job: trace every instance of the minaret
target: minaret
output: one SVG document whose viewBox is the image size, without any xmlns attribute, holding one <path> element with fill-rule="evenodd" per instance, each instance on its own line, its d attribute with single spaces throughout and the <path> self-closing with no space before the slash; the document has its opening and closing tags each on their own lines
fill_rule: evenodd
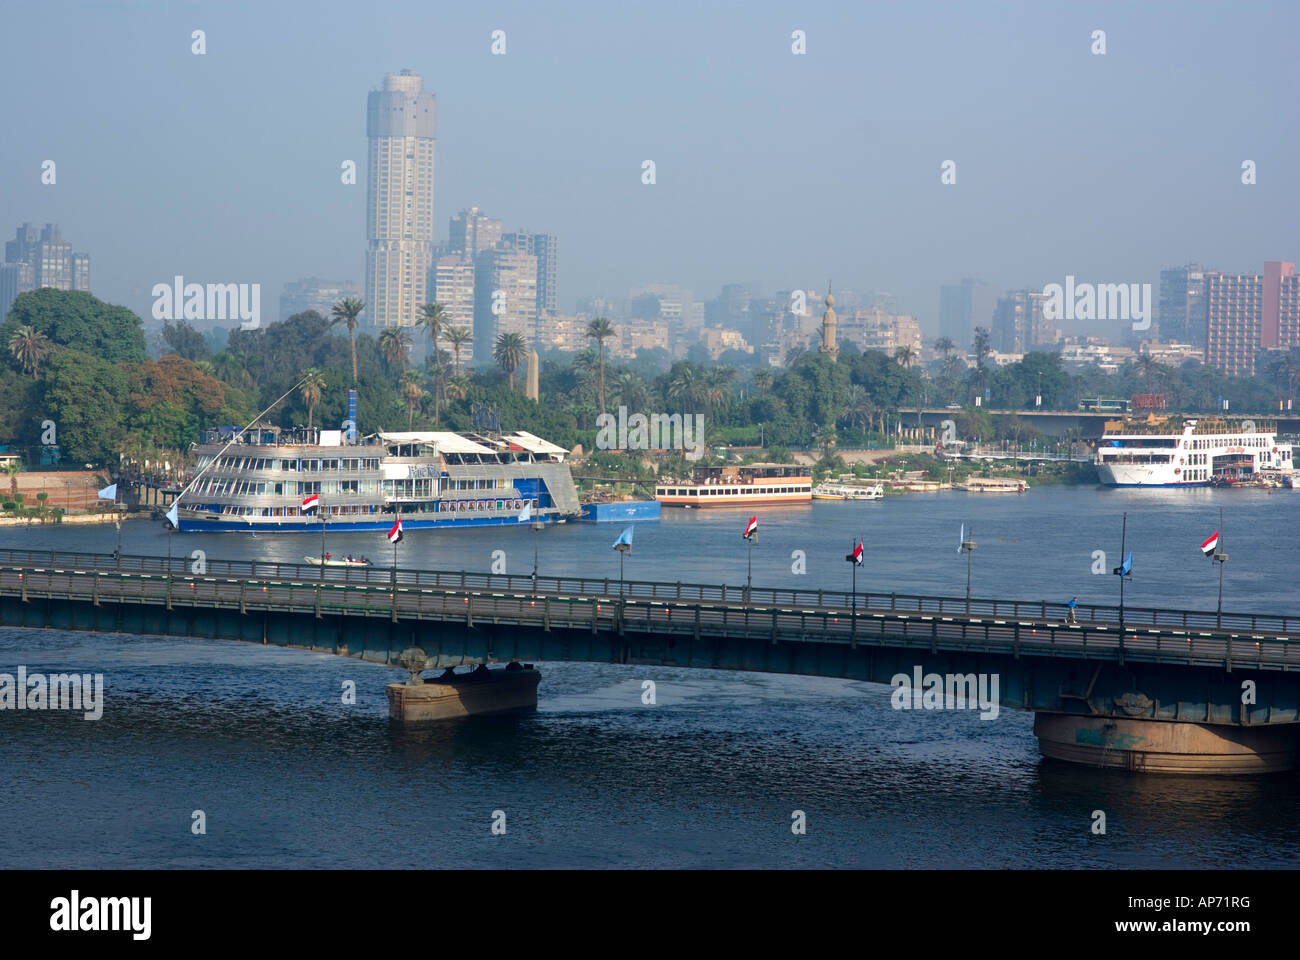
<svg viewBox="0 0 1300 960">
<path fill-rule="evenodd" d="M 535 402 L 539 402 L 539 386 L 540 370 L 539 355 L 535 348 L 530 351 L 528 361 L 528 370 L 526 380 L 526 397 Z"/>
<path fill-rule="evenodd" d="M 823 315 L 822 330 L 822 343 L 819 352 L 829 355 L 832 360 L 836 360 L 838 349 L 836 339 L 836 331 L 837 319 L 833 307 L 835 301 L 833 296 L 830 292 L 830 285 L 828 281 L 828 292 L 825 298 L 826 309 Z"/>
</svg>

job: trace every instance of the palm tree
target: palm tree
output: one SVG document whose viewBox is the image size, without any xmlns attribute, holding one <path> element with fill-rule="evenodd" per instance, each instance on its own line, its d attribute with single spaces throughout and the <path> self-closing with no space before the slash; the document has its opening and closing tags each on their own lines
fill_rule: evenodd
<svg viewBox="0 0 1300 960">
<path fill-rule="evenodd" d="M 18 477 L 22 469 L 21 461 L 15 460 L 6 463 L 4 467 L 4 472 L 8 475 L 10 479 L 11 499 L 16 501 L 18 496 Z"/>
<path fill-rule="evenodd" d="M 704 382 L 704 394 L 705 404 L 710 414 L 714 414 L 725 405 L 728 398 L 728 388 L 735 376 L 734 368 L 724 366 L 712 368 L 705 373 Z"/>
<path fill-rule="evenodd" d="M 692 406 L 699 404 L 703 393 L 704 385 L 696 367 L 690 364 L 684 364 L 670 382 L 667 389 L 668 399 L 674 402 L 680 410 L 684 410 Z"/>
<path fill-rule="evenodd" d="M 521 335 L 514 333 L 502 333 L 498 337 L 494 347 L 493 357 L 495 361 L 509 376 L 510 390 L 514 391 L 514 373 L 523 362 L 527 355 L 527 347 Z"/>
<path fill-rule="evenodd" d="M 760 397 L 765 397 L 773 382 L 774 378 L 770 369 L 766 368 L 761 368 L 756 370 L 753 376 L 753 382 L 760 392 Z"/>
<path fill-rule="evenodd" d="M 1167 371 L 1166 367 L 1149 354 L 1141 354 L 1136 358 L 1135 363 L 1139 376 L 1148 392 L 1152 390 L 1153 382 L 1163 376 Z"/>
<path fill-rule="evenodd" d="M 838 439 L 837 432 L 833 424 L 827 424 L 819 429 L 815 437 L 815 442 L 822 450 L 822 460 L 827 459 L 830 455 L 830 451 L 835 445 Z"/>
<path fill-rule="evenodd" d="M 945 360 L 956 349 L 956 345 L 952 339 L 946 336 L 935 339 L 934 348 L 942 353 Z"/>
<path fill-rule="evenodd" d="M 403 327 L 387 327 L 379 334 L 379 345 L 382 353 L 390 367 L 396 369 L 403 369 L 406 364 L 408 354 L 412 346 L 412 337 Z"/>
<path fill-rule="evenodd" d="M 425 393 L 420 384 L 421 376 L 418 371 L 408 370 L 403 373 L 401 380 L 400 393 L 408 407 L 408 430 L 412 428 L 414 411 Z"/>
<path fill-rule="evenodd" d="M 911 364 L 916 358 L 916 351 L 910 346 L 904 345 L 895 349 L 893 358 L 906 369 L 910 369 Z"/>
<path fill-rule="evenodd" d="M 444 393 L 444 377 L 446 370 L 445 360 L 447 356 L 446 351 L 435 350 L 434 355 L 426 359 L 426 365 L 427 373 L 433 378 L 434 388 L 433 392 L 434 402 L 434 420 L 437 424 L 440 419 L 440 398 Z"/>
<path fill-rule="evenodd" d="M 323 395 L 323 390 L 327 385 L 320 370 L 316 368 L 311 368 L 305 373 L 304 378 L 299 388 L 301 396 L 309 411 L 308 429 L 310 430 L 313 422 L 314 408 L 320 401 Z"/>
<path fill-rule="evenodd" d="M 605 396 L 603 346 L 605 340 L 613 336 L 615 331 L 606 318 L 597 317 L 590 321 L 586 329 L 586 336 L 597 341 L 599 361 L 598 365 L 597 384 L 601 413 L 605 414 Z"/>
<path fill-rule="evenodd" d="M 36 330 L 28 325 L 18 327 L 10 338 L 9 347 L 12 354 L 19 362 L 27 373 L 38 379 L 39 366 L 49 354 L 51 347 L 49 340 L 44 333 Z"/>
<path fill-rule="evenodd" d="M 435 356 L 438 348 L 438 340 L 441 333 L 441 329 L 446 317 L 443 306 L 435 302 L 423 304 L 422 313 L 419 323 L 425 327 L 431 338 L 433 352 Z"/>
<path fill-rule="evenodd" d="M 358 325 L 358 318 L 360 313 L 365 307 L 365 303 L 357 297 L 348 297 L 334 305 L 331 312 L 332 318 L 331 327 L 340 323 L 345 324 L 348 330 L 350 342 L 353 384 L 358 380 L 355 330 Z"/>
<path fill-rule="evenodd" d="M 973 349 L 976 359 L 976 369 L 982 372 L 984 364 L 991 352 L 991 339 L 989 329 L 982 327 L 976 327 L 974 332 Z"/>
<path fill-rule="evenodd" d="M 623 369 L 616 374 L 613 381 L 613 388 L 619 402 L 633 412 L 641 410 L 646 404 L 648 400 L 648 393 L 644 380 L 637 374 L 631 370 Z"/>
<path fill-rule="evenodd" d="M 468 327 L 453 326 L 446 329 L 444 337 L 453 349 L 455 361 L 455 370 L 459 373 L 461 351 L 463 347 L 473 342 L 474 337 L 472 331 Z"/>
<path fill-rule="evenodd" d="M 467 396 L 470 388 L 472 384 L 470 378 L 464 374 L 459 373 L 455 373 L 448 379 L 445 387 L 445 391 L 449 399 L 464 400 Z"/>
<path fill-rule="evenodd" d="M 869 424 L 874 410 L 874 406 L 869 396 L 863 387 L 857 384 L 852 384 L 848 390 L 842 414 L 852 427 L 864 423 Z"/>
</svg>

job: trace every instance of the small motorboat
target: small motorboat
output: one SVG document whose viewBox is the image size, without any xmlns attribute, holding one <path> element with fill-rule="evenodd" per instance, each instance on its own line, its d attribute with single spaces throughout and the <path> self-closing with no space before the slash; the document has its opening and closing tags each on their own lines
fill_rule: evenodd
<svg viewBox="0 0 1300 960">
<path fill-rule="evenodd" d="M 304 559 L 306 563 L 316 566 L 337 567 L 367 567 L 371 565 L 371 561 L 367 559 L 330 558 L 323 561 L 319 557 L 305 556 Z"/>
</svg>

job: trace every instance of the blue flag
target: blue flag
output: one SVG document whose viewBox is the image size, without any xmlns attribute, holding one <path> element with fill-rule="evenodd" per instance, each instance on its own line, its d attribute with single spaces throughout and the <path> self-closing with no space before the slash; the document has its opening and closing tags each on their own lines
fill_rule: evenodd
<svg viewBox="0 0 1300 960">
<path fill-rule="evenodd" d="M 114 483 L 98 491 L 97 498 L 116 501 L 117 491 L 117 484 Z"/>
<path fill-rule="evenodd" d="M 612 546 L 616 549 L 621 545 L 626 545 L 626 547 L 631 548 L 633 540 L 633 526 L 629 525 L 622 532 L 619 537 Z"/>
<path fill-rule="evenodd" d="M 174 529 L 179 529 L 178 510 L 178 501 L 173 503 L 170 509 L 166 514 L 166 518 L 172 525 Z"/>
<path fill-rule="evenodd" d="M 1133 556 L 1131 551 L 1125 557 L 1122 565 L 1113 569 L 1113 574 L 1121 576 L 1127 576 L 1131 571 L 1133 563 Z"/>
</svg>

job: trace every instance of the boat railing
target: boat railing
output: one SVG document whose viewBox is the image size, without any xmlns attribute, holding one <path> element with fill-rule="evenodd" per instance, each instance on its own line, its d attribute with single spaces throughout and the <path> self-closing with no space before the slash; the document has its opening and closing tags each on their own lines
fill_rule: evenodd
<svg viewBox="0 0 1300 960">
<path fill-rule="evenodd" d="M 457 590 L 534 591 L 555 595 L 650 600 L 730 603 L 750 607 L 856 610 L 859 615 L 876 612 L 952 616 L 993 627 L 1017 618 L 1065 622 L 1069 611 L 1067 603 L 1036 600 L 921 595 L 881 591 L 848 592 L 821 588 L 752 587 L 747 596 L 745 584 L 712 584 L 572 576 L 515 575 L 399 567 L 381 566 L 382 554 L 377 554 L 371 566 L 336 568 L 281 561 L 205 559 L 200 568 L 188 553 L 170 557 L 0 548 L 0 567 L 37 572 L 95 572 L 105 576 L 178 576 L 268 583 L 285 582 L 389 585 L 395 580 L 399 586 Z M 1103 604 L 1079 603 L 1076 614 L 1080 621 L 1120 624 L 1140 637 L 1143 628 L 1197 628 L 1274 633 L 1300 633 L 1300 615 L 1123 606 Z"/>
</svg>

